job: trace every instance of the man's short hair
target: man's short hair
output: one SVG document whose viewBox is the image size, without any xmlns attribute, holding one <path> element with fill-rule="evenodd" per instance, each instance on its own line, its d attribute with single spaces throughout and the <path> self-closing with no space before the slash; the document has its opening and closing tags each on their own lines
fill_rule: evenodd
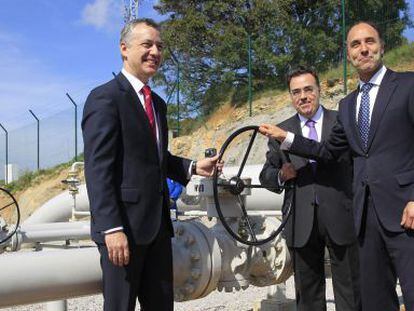
<svg viewBox="0 0 414 311">
<path fill-rule="evenodd" d="M 347 32 L 347 36 L 345 37 L 348 37 L 350 30 L 354 27 L 361 24 L 366 24 L 372 27 L 378 34 L 380 41 L 381 44 L 384 44 L 384 41 L 382 32 L 378 25 L 375 22 L 371 21 L 367 20 L 369 21 L 359 21 L 355 23 L 349 28 Z"/>
<path fill-rule="evenodd" d="M 319 78 L 317 73 L 315 69 L 311 67 L 299 66 L 290 70 L 286 76 L 286 80 L 289 91 L 290 91 L 290 83 L 292 78 L 300 76 L 306 74 L 311 74 L 315 79 L 318 87 L 320 87 Z"/>
<path fill-rule="evenodd" d="M 144 24 L 157 30 L 160 31 L 160 27 L 158 23 L 157 24 L 154 20 L 147 18 L 138 18 L 140 19 L 136 19 L 132 20 L 125 24 L 125 25 L 121 31 L 120 39 L 120 43 L 127 43 L 129 42 L 131 38 L 130 37 L 133 30 L 136 25 L 140 24 Z"/>
</svg>

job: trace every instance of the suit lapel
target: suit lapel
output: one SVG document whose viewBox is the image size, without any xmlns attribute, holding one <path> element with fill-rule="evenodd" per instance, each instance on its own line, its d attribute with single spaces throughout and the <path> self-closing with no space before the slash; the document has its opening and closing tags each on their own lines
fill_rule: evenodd
<svg viewBox="0 0 414 311">
<path fill-rule="evenodd" d="M 125 104 L 134 106 L 133 110 L 137 112 L 137 119 L 136 117 L 137 122 L 142 122 L 144 125 L 143 130 L 148 133 L 142 133 L 137 133 L 137 135 L 147 135 L 147 137 L 152 137 L 153 135 L 149 121 L 143 105 L 140 100 L 134 89 L 130 83 L 122 73 L 119 73 L 116 77 L 120 90 L 126 94 L 126 102 Z M 156 153 L 159 157 L 157 145 L 155 139 L 150 139 L 149 144 L 156 148 Z M 154 111 L 155 109 L 155 103 L 154 105 Z"/>
<path fill-rule="evenodd" d="M 323 117 L 322 127 L 321 140 L 322 141 L 326 140 L 329 136 L 332 127 L 333 127 L 335 120 L 335 119 L 332 114 L 323 107 L 322 108 L 324 112 Z"/>
<path fill-rule="evenodd" d="M 388 69 L 383 79 L 379 88 L 375 103 L 372 114 L 368 139 L 368 151 L 381 121 L 381 120 L 388 105 L 391 97 L 398 83 L 395 80 L 396 76 L 394 72 Z"/>
<path fill-rule="evenodd" d="M 348 110 L 348 114 L 350 129 L 352 136 L 355 137 L 361 152 L 363 152 L 363 147 L 362 141 L 360 136 L 357 122 L 356 113 L 357 98 L 359 91 L 359 86 L 358 89 L 353 92 L 350 96 L 347 102 L 343 104 L 348 105 L 349 109 Z"/>
<path fill-rule="evenodd" d="M 164 142 L 164 138 L 163 134 L 164 132 L 162 120 L 160 113 L 160 104 L 158 100 L 158 97 L 154 95 L 153 91 L 152 93 L 152 98 L 155 116 L 157 125 L 158 125 L 158 135 L 159 139 L 158 144 L 158 154 L 160 162 L 161 164 L 163 161 L 163 157 L 164 153 L 163 150 Z"/>
</svg>

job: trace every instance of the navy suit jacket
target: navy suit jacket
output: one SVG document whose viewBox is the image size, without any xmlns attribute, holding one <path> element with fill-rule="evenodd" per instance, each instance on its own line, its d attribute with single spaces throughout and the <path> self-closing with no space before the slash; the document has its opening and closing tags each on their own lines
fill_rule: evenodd
<svg viewBox="0 0 414 311">
<path fill-rule="evenodd" d="M 323 223 L 331 239 L 338 245 L 350 244 L 357 241 L 353 227 L 352 208 L 352 192 L 351 188 L 352 178 L 352 169 L 349 153 L 345 153 L 339 161 L 321 161 L 317 163 L 316 171 L 314 172 L 308 158 L 292 155 L 288 155 L 297 172 L 295 183 L 296 199 L 294 203 L 294 211 L 288 221 L 284 230 L 284 234 L 288 247 L 303 247 L 309 239 L 314 223 L 315 207 L 317 213 L 318 220 Z M 279 188 L 277 177 L 282 165 L 279 150 L 280 146 L 276 140 L 271 138 L 268 143 L 269 149 L 266 155 L 267 160 L 259 176 L 262 185 L 274 188 Z M 324 109 L 322 128 L 321 141 L 327 139 L 336 120 L 337 112 L 330 110 Z M 299 116 L 297 114 L 279 124 L 280 127 L 297 135 L 302 136 Z M 293 194 L 293 190 L 287 190 L 285 204 L 289 204 Z M 315 206 L 315 195 L 318 199 L 318 207 Z M 286 211 L 287 205 L 282 209 Z"/>
<path fill-rule="evenodd" d="M 158 147 L 151 131 L 149 122 L 144 109 L 137 95 L 132 86 L 121 72 L 113 80 L 92 90 L 87 99 L 84 110 L 82 124 L 84 143 L 85 173 L 91 213 L 91 230 L 92 240 L 103 244 L 105 231 L 122 225 L 131 243 L 143 245 L 148 244 L 156 237 L 160 227 L 162 215 L 169 218 L 168 203 L 168 188 L 166 184 L 166 177 L 173 179 L 184 185 L 188 182 L 187 177 L 190 160 L 174 156 L 167 151 L 168 141 L 168 133 L 165 102 L 156 93 L 152 92 L 152 99 L 159 129 L 159 140 Z M 171 235 L 173 231 L 171 223 L 168 219 Z"/>
<path fill-rule="evenodd" d="M 345 150 L 350 150 L 352 155 L 354 167 L 353 189 L 354 195 L 354 217 L 357 234 L 360 230 L 367 190 L 369 189 L 379 218 L 382 224 L 390 232 L 401 232 L 405 230 L 400 225 L 403 210 L 408 201 L 414 201 L 414 72 L 397 73 L 388 69 L 381 83 L 372 114 L 367 151 L 363 150 L 356 122 L 356 102 L 358 89 L 351 93 L 340 102 L 338 118 L 330 136 L 322 145 L 296 135 L 289 152 L 317 158 L 336 158 Z"/>
</svg>

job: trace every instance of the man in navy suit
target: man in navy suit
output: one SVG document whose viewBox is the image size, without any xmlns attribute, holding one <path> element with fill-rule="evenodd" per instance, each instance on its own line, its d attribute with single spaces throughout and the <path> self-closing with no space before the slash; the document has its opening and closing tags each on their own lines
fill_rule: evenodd
<svg viewBox="0 0 414 311">
<path fill-rule="evenodd" d="M 85 173 L 91 212 L 91 234 L 99 249 L 103 274 L 104 311 L 134 310 L 137 296 L 143 310 L 168 311 L 173 310 L 172 261 L 171 238 L 174 233 L 170 219 L 168 188 L 166 182 L 167 177 L 186 185 L 192 173 L 211 177 L 218 157 L 204 159 L 197 162 L 175 156 L 168 152 L 168 133 L 165 102 L 149 88 L 148 81 L 157 71 L 161 63 L 163 46 L 158 25 L 154 21 L 147 19 L 139 19 L 128 23 L 121 32 L 120 47 L 123 63 L 122 71 L 111 81 L 94 89 L 90 94 L 85 105 L 82 123 L 84 141 Z"/>
<path fill-rule="evenodd" d="M 338 311 L 353 311 L 360 310 L 359 272 L 357 239 L 353 229 L 352 204 L 352 169 L 349 153 L 345 153 L 340 161 L 323 161 L 317 162 L 295 155 L 289 155 L 290 163 L 283 163 L 280 156 L 280 145 L 275 139 L 269 138 L 267 159 L 260 175 L 261 184 L 281 192 L 283 183 L 295 178 L 295 189 L 287 189 L 285 204 L 289 205 L 293 198 L 294 209 L 284 229 L 284 236 L 293 257 L 297 311 L 326 311 L 325 284 L 325 248 L 329 250 L 336 309 Z M 326 109 L 319 103 L 320 93 L 319 78 L 314 70 L 301 66 L 289 72 L 287 82 L 293 107 L 298 113 L 279 124 L 280 127 L 297 135 L 308 137 L 322 142 L 328 137 L 337 117 L 337 112 Z"/>
<path fill-rule="evenodd" d="M 289 152 L 318 160 L 338 158 L 344 151 L 351 150 L 354 166 L 353 190 L 354 194 L 353 204 L 355 225 L 359 240 L 362 306 L 363 311 L 399 311 L 399 302 L 395 288 L 398 277 L 400 283 L 406 310 L 414 311 L 414 128 L 414 73 L 397 73 L 385 67 L 382 62 L 384 47 L 380 32 L 375 24 L 368 22 L 359 22 L 350 28 L 347 37 L 347 58 L 359 73 L 359 88 L 340 101 L 337 121 L 328 139 L 322 144 L 285 131 L 275 126 L 265 124 L 260 127 L 261 133 L 275 138 L 282 143 L 281 147 Z"/>
</svg>

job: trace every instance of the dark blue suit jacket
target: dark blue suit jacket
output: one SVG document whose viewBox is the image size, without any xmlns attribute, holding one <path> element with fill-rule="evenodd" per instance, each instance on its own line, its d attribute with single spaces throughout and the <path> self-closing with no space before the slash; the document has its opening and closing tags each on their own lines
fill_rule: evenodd
<svg viewBox="0 0 414 311">
<path fill-rule="evenodd" d="M 101 244 L 104 239 L 103 231 L 123 225 L 130 242 L 143 245 L 148 244 L 155 238 L 160 228 L 161 218 L 163 214 L 169 217 L 167 177 L 171 178 L 185 185 L 188 181 L 187 177 L 190 160 L 171 155 L 167 150 L 168 142 L 168 132 L 166 116 L 166 106 L 163 100 L 156 94 L 152 93 L 154 108 L 159 128 L 159 149 L 152 134 L 147 116 L 132 86 L 121 72 L 111 81 L 94 89 L 88 97 L 85 105 L 82 124 L 84 143 L 85 167 L 85 174 L 91 212 L 91 229 L 92 239 Z M 171 233 L 172 229 L 171 222 L 168 221 Z"/>
<path fill-rule="evenodd" d="M 354 165 L 353 191 L 354 195 L 354 216 L 357 233 L 360 231 L 367 188 L 369 188 L 379 218 L 382 224 L 389 232 L 400 232 L 405 231 L 400 225 L 403 210 L 408 201 L 414 201 L 414 73 L 397 73 L 388 69 L 381 83 L 372 114 L 367 152 L 363 151 L 362 145 L 356 123 L 356 102 L 358 89 L 340 101 L 338 118 L 330 136 L 322 145 L 296 135 L 289 152 L 315 158 L 336 158 L 345 150 L 351 150 Z"/>
</svg>

